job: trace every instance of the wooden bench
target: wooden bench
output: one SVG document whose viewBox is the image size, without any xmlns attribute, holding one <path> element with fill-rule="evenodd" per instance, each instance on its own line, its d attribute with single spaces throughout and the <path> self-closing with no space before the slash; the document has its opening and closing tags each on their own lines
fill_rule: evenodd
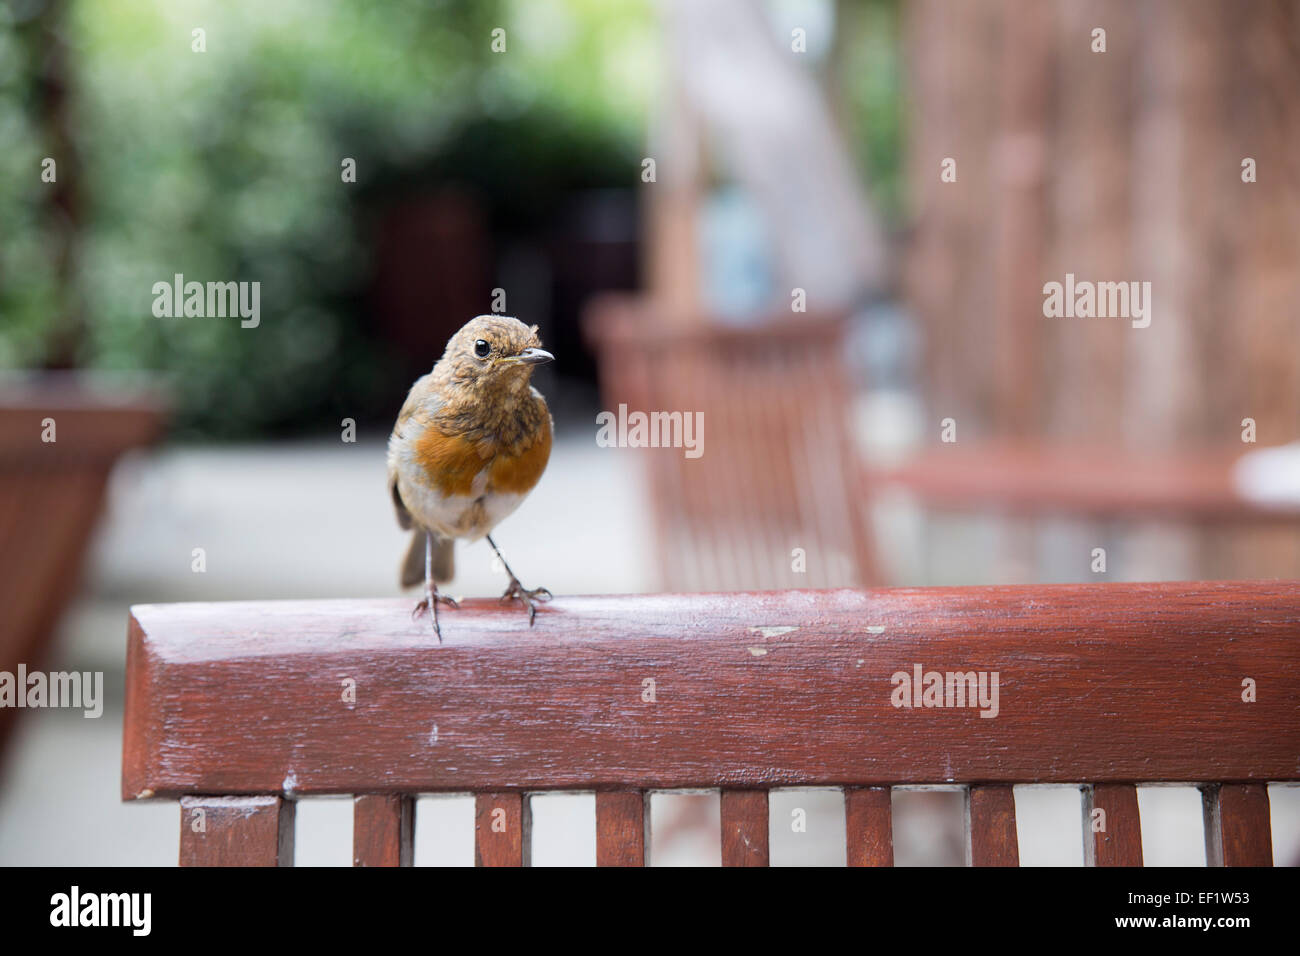
<svg viewBox="0 0 1300 956">
<path fill-rule="evenodd" d="M 526 616 L 491 601 L 470 601 L 448 616 L 441 647 L 403 599 L 136 606 L 130 618 L 122 797 L 181 800 L 181 864 L 291 864 L 295 798 L 355 794 L 354 857 L 358 865 L 411 863 L 415 794 L 453 791 L 476 794 L 475 859 L 481 865 L 528 864 L 530 791 L 596 791 L 597 863 L 640 866 L 647 862 L 650 791 L 707 788 L 721 790 L 722 860 L 727 866 L 768 864 L 768 790 L 789 787 L 841 787 L 845 795 L 849 864 L 892 865 L 891 786 L 956 785 L 967 787 L 968 861 L 975 865 L 1017 865 L 1014 783 L 1077 784 L 1083 788 L 1081 836 L 1089 865 L 1141 865 L 1141 834 L 1135 784 L 1191 783 L 1202 787 L 1207 858 L 1212 865 L 1271 865 L 1268 783 L 1300 780 L 1300 582 L 1228 582 L 587 597 L 557 597 L 528 629 Z M 898 707 L 916 667 L 945 675 L 942 707 Z M 987 693 L 980 707 L 961 700 L 982 674 Z"/>
</svg>

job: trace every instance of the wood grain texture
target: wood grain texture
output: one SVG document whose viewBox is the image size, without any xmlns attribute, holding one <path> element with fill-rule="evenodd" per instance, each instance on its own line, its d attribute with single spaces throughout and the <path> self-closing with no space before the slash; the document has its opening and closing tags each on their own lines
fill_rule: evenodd
<svg viewBox="0 0 1300 956">
<path fill-rule="evenodd" d="M 181 799 L 181 830 L 179 865 L 184 866 L 293 866 L 294 847 L 295 803 L 280 796 L 259 795 L 255 796 L 194 796 Z"/>
<path fill-rule="evenodd" d="M 722 866 L 727 867 L 764 867 L 769 865 L 769 799 L 767 790 L 740 790 L 722 789 L 720 796 Z"/>
<path fill-rule="evenodd" d="M 1273 866 L 1269 796 L 1266 784 L 1223 784 L 1202 789 L 1207 866 Z"/>
<path fill-rule="evenodd" d="M 353 850 L 353 865 L 386 867 L 409 866 L 413 864 L 414 817 L 414 798 L 408 795 L 394 794 L 367 794 L 354 797 Z"/>
<path fill-rule="evenodd" d="M 972 785 L 966 792 L 966 844 L 968 865 L 979 867 L 990 866 L 1013 867 L 1019 865 L 1018 845 L 1013 788 L 1008 785 Z"/>
<path fill-rule="evenodd" d="M 1083 788 L 1083 821 L 1084 860 L 1086 866 L 1143 866 L 1143 860 L 1140 819 L 1136 787 L 1130 784 L 1099 784 Z M 1094 823 L 1095 811 L 1103 812 Z"/>
<path fill-rule="evenodd" d="M 125 799 L 204 793 L 342 793 L 572 789 L 751 788 L 948 783 L 1285 781 L 1300 778 L 1300 586 L 1292 582 L 1062 585 L 1022 587 L 559 598 L 541 609 L 531 630 L 526 615 L 489 599 L 446 613 L 441 647 L 403 600 L 147 605 L 132 610 L 124 735 L 123 795 Z M 911 673 L 915 664 L 927 671 L 999 673 L 999 707 L 992 719 L 971 707 L 895 708 L 891 675 Z M 1258 702 L 1241 703 L 1241 679 L 1260 681 Z M 347 701 L 343 681 L 355 681 L 355 703 Z"/>
<path fill-rule="evenodd" d="M 596 793 L 596 846 L 597 866 L 636 867 L 648 865 L 648 849 L 650 845 L 650 815 L 647 794 L 643 791 L 605 791 Z"/>
<path fill-rule="evenodd" d="M 475 865 L 482 867 L 518 867 L 530 865 L 531 823 L 531 811 L 526 794 L 517 792 L 476 793 L 475 832 Z"/>
<path fill-rule="evenodd" d="M 845 788 L 846 856 L 848 866 L 874 866 L 889 867 L 894 865 L 892 830 L 892 792 L 890 787 Z"/>
</svg>

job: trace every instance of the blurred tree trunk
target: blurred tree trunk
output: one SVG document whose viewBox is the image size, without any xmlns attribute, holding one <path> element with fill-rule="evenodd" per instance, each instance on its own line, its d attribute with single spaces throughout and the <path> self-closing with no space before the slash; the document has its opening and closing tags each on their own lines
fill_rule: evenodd
<svg viewBox="0 0 1300 956">
<path fill-rule="evenodd" d="M 71 82 L 68 45 L 65 39 L 67 0 L 48 0 L 43 13 L 27 25 L 23 31 L 29 62 L 35 65 L 32 104 L 39 117 L 39 126 L 44 132 L 45 155 L 56 162 L 56 181 L 41 184 L 46 193 L 46 216 L 53 241 L 49 252 L 59 284 L 59 308 L 52 318 L 47 335 L 45 366 L 51 369 L 75 368 L 84 334 L 83 306 L 79 292 L 77 255 L 78 233 L 83 221 L 71 103 Z M 34 170 L 33 175 L 39 176 L 42 170 Z"/>
</svg>

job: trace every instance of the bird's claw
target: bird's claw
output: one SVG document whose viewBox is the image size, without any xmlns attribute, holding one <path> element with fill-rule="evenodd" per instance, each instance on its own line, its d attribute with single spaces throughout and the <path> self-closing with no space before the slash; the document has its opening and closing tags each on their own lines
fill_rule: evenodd
<svg viewBox="0 0 1300 956">
<path fill-rule="evenodd" d="M 429 612 L 430 607 L 429 598 L 426 597 L 419 602 L 412 611 L 412 619 L 416 619 Z M 459 604 L 457 600 L 449 596 L 438 594 L 433 597 L 434 603 L 442 603 L 454 609 L 459 609 Z"/>
<path fill-rule="evenodd" d="M 412 612 L 412 619 L 415 620 L 434 609 L 431 618 L 434 632 L 438 639 L 441 644 L 441 632 L 436 607 L 439 602 L 455 609 L 459 609 L 459 604 L 457 600 L 451 597 L 440 594 L 434 594 L 431 596 L 427 596 L 416 605 Z"/>
<path fill-rule="evenodd" d="M 500 599 L 503 604 L 513 600 L 519 600 L 528 607 L 530 628 L 534 624 L 536 612 L 536 602 L 545 602 L 553 599 L 553 595 L 545 586 L 526 590 L 518 580 L 512 578 L 511 583 Z"/>
</svg>

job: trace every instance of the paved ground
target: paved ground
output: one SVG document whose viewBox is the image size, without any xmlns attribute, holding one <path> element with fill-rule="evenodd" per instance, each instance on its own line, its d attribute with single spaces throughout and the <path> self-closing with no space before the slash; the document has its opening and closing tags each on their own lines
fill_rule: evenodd
<svg viewBox="0 0 1300 956">
<path fill-rule="evenodd" d="M 56 667 L 104 671 L 109 700 L 99 721 L 56 710 L 30 714 L 22 724 L 0 784 L 0 864 L 173 864 L 177 856 L 179 811 L 173 804 L 121 804 L 119 794 L 124 630 L 128 604 L 162 601 L 395 595 L 396 568 L 404 547 L 385 493 L 382 446 L 363 444 L 174 449 L 127 463 L 115 477 L 108 518 L 97 540 L 82 597 L 63 624 Z M 559 443 L 546 478 L 517 514 L 501 526 L 498 542 L 521 577 L 566 593 L 630 592 L 653 589 L 641 474 L 633 457 L 597 448 L 584 440 Z M 835 792 L 788 791 L 772 794 L 773 863 L 843 863 L 843 804 Z M 899 580 L 980 580 L 969 576 L 980 562 L 954 558 L 980 548 L 989 530 L 967 523 L 925 531 L 901 509 L 885 517 Z M 1017 803 L 1022 861 L 1028 864 L 1081 863 L 1079 794 L 1071 788 L 1018 788 Z M 961 862 L 961 794 L 951 792 L 895 794 L 897 857 L 900 864 Z M 717 863 L 717 795 L 662 795 L 653 802 L 655 862 L 665 864 Z M 1199 797 L 1186 787 L 1141 790 L 1146 858 L 1152 864 L 1203 863 Z M 594 799 L 589 795 L 555 795 L 534 800 L 534 862 L 539 864 L 594 863 Z M 417 864 L 472 863 L 472 803 L 467 797 L 427 797 L 417 809 Z M 297 862 L 301 865 L 347 865 L 350 859 L 351 809 L 348 800 L 308 800 L 298 806 Z M 504 586 L 485 543 L 459 552 L 454 594 L 494 595 Z M 1278 861 L 1300 859 L 1300 789 L 1273 788 L 1274 834 Z M 205 548 L 207 573 L 191 572 L 192 549 Z M 807 811 L 807 833 L 791 831 L 798 809 Z"/>
</svg>

